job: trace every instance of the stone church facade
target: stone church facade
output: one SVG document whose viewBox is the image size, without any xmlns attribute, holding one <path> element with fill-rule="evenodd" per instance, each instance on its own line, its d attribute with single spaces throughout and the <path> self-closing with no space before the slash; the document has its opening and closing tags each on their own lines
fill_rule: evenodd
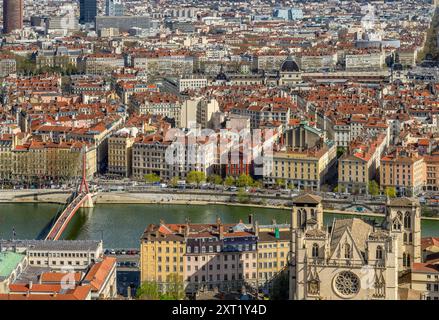
<svg viewBox="0 0 439 320">
<path fill-rule="evenodd" d="M 388 203 L 386 218 L 382 224 L 357 218 L 341 219 L 334 219 L 333 224 L 324 228 L 323 219 L 323 209 L 320 197 L 307 194 L 295 198 L 292 213 L 290 256 L 290 299 L 305 300 L 315 299 L 344 300 L 352 299 L 359 300 L 365 299 L 392 300 L 398 300 L 398 277 L 408 269 L 413 262 L 420 262 L 420 212 L 419 203 L 414 200 L 403 198 L 393 200 Z"/>
</svg>

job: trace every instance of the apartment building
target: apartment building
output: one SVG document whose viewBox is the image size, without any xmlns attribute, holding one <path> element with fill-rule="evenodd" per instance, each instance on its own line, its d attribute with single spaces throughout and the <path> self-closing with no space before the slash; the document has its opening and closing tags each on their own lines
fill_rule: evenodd
<svg viewBox="0 0 439 320">
<path fill-rule="evenodd" d="M 15 74 L 16 72 L 16 61 L 12 56 L 5 54 L 0 54 L 0 77 L 6 77 L 10 75 L 11 74 Z"/>
<path fill-rule="evenodd" d="M 203 172 L 207 176 L 211 174 L 217 161 L 216 148 L 216 142 L 207 137 L 204 139 L 198 139 L 190 134 L 180 137 L 173 137 L 169 140 L 158 133 L 139 137 L 133 145 L 133 177 L 138 180 L 142 180 L 146 174 L 156 174 L 163 180 L 167 181 L 175 177 L 184 180 L 190 171 L 196 171 Z"/>
<path fill-rule="evenodd" d="M 211 119 L 213 114 L 220 111 L 218 101 L 214 99 L 204 99 L 199 102 L 197 106 L 196 121 L 201 127 L 202 128 L 208 128 Z"/>
<path fill-rule="evenodd" d="M 439 300 L 439 264 L 419 263 L 414 263 L 411 272 L 411 289 L 415 290 L 421 293 L 420 299 L 424 300 Z"/>
<path fill-rule="evenodd" d="M 311 190 L 320 190 L 321 185 L 325 182 L 330 172 L 330 168 L 335 164 L 336 158 L 336 144 L 329 142 L 320 146 L 316 146 L 308 149 L 298 148 L 286 151 L 274 152 L 272 158 L 268 157 L 264 158 L 264 168 L 266 175 L 264 178 L 264 183 L 270 185 L 274 185 L 279 178 L 287 185 L 293 186 L 294 189 Z"/>
<path fill-rule="evenodd" d="M 370 70 L 379 69 L 383 68 L 385 60 L 384 52 L 369 52 L 350 54 L 346 54 L 345 59 L 346 66 L 346 70 Z"/>
<path fill-rule="evenodd" d="M 125 65 L 125 61 L 123 56 L 121 55 L 109 53 L 98 53 L 80 57 L 79 56 L 78 64 L 78 68 L 88 75 L 104 75 L 109 74 L 115 70 L 119 68 L 123 68 Z"/>
<path fill-rule="evenodd" d="M 146 114 L 156 114 L 171 118 L 175 120 L 175 124 L 177 127 L 181 127 L 182 103 L 176 95 L 170 94 L 151 92 L 143 93 L 134 94 L 130 99 L 132 111 L 135 113 L 143 115 Z"/>
<path fill-rule="evenodd" d="M 149 76 L 162 76 L 166 77 L 177 76 L 182 76 L 188 74 L 192 74 L 194 70 L 194 57 L 184 52 L 157 51 L 155 52 L 147 52 L 135 53 L 131 55 L 132 66 L 146 71 Z"/>
<path fill-rule="evenodd" d="M 259 287 L 266 288 L 269 292 L 273 287 L 274 282 L 281 277 L 287 270 L 290 247 L 291 236 L 289 227 L 275 224 L 268 226 L 260 226 L 258 233 L 258 282 Z"/>
<path fill-rule="evenodd" d="M 166 290 L 166 279 L 175 274 L 183 281 L 186 293 L 191 296 L 201 289 L 211 290 L 216 289 L 225 291 L 238 290 L 245 284 L 255 285 L 257 281 L 257 237 L 252 231 L 252 227 L 242 223 L 234 224 L 223 224 L 219 219 L 213 224 L 166 224 L 162 222 L 158 225 L 150 225 L 145 231 L 141 239 L 141 281 L 153 280 L 160 282 L 162 290 Z"/>
<path fill-rule="evenodd" d="M 11 171 L 13 180 L 24 181 L 29 183 L 33 182 L 46 183 L 50 181 L 58 182 L 67 181 L 82 175 L 82 152 L 85 144 L 80 142 L 47 142 L 32 140 L 15 146 L 12 150 L 12 161 L 9 167 Z M 91 178 L 97 171 L 96 148 L 92 147 L 86 147 L 86 172 L 87 178 Z M 0 153 L 0 156 L 8 157 L 11 154 L 5 153 Z"/>
<path fill-rule="evenodd" d="M 132 172 L 132 147 L 135 141 L 135 139 L 138 130 L 135 128 L 130 129 L 123 129 L 119 131 L 108 139 L 108 173 L 117 175 L 125 177 L 130 177 Z"/>
<path fill-rule="evenodd" d="M 398 150 L 381 158 L 380 185 L 383 190 L 387 187 L 394 187 L 399 195 L 403 195 L 414 196 L 420 193 L 423 189 L 426 183 L 426 165 L 423 157 L 419 157 L 416 153 L 403 150 Z"/>
<path fill-rule="evenodd" d="M 343 155 L 339 160 L 338 173 L 338 184 L 339 192 L 357 193 L 364 194 L 368 193 L 369 182 L 374 179 L 378 172 L 381 157 L 386 148 L 386 136 L 382 134 L 375 138 L 365 139 L 357 138 L 350 144 L 348 152 Z"/>
<path fill-rule="evenodd" d="M 166 291 L 167 287 L 173 279 L 177 279 L 183 281 L 184 277 L 185 263 L 185 258 L 184 256 L 186 247 L 185 238 L 182 230 L 173 230 L 167 225 L 162 222 L 158 225 L 149 225 L 146 229 L 141 238 L 140 249 L 140 282 L 151 281 L 156 281 L 161 291 Z"/>
<path fill-rule="evenodd" d="M 425 189 L 429 191 L 438 191 L 439 189 L 439 154 L 434 154 L 436 155 L 424 155 L 424 160 L 426 167 L 426 182 Z"/>
</svg>

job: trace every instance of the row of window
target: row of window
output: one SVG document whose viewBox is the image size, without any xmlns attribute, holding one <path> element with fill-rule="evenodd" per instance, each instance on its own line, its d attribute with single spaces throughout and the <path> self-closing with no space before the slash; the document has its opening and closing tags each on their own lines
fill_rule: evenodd
<svg viewBox="0 0 439 320">
<path fill-rule="evenodd" d="M 76 260 L 74 264 L 73 261 L 70 260 L 66 262 L 61 260 L 60 262 L 59 260 L 59 265 L 63 266 L 64 265 L 75 265 L 77 266 L 81 265 L 81 262 Z M 35 260 L 37 261 L 31 260 L 29 261 L 30 265 L 42 265 L 42 261 L 40 260 Z M 52 265 L 58 265 L 57 260 L 54 260 L 50 261 L 51 266 Z M 48 260 L 44 260 L 44 265 L 49 265 L 49 261 Z M 82 264 L 83 265 L 85 266 L 88 265 L 88 261 L 83 261 Z"/>
<path fill-rule="evenodd" d="M 29 257 L 65 257 L 74 258 L 74 257 L 78 258 L 87 257 L 87 254 L 85 253 L 73 253 L 55 252 L 30 252 L 28 253 Z M 94 258 L 94 253 L 92 253 L 90 254 L 91 258 Z"/>
</svg>

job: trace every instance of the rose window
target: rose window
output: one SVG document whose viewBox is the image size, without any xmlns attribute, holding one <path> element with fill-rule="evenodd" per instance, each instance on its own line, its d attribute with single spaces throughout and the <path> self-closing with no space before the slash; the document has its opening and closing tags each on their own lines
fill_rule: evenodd
<svg viewBox="0 0 439 320">
<path fill-rule="evenodd" d="M 341 271 L 336 277 L 334 281 L 334 286 L 338 294 L 339 294 L 344 297 L 348 297 L 353 296 L 357 294 L 360 288 L 360 281 L 358 277 L 353 273 L 348 271 Z"/>
</svg>

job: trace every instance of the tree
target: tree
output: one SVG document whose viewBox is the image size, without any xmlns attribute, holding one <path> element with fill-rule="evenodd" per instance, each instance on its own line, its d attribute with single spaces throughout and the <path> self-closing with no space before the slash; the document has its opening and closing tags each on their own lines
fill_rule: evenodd
<svg viewBox="0 0 439 320">
<path fill-rule="evenodd" d="M 170 186 L 172 187 L 176 187 L 178 184 L 179 178 L 177 177 L 173 177 L 169 182 Z"/>
<path fill-rule="evenodd" d="M 395 198 L 396 196 L 396 191 L 395 187 L 386 187 L 385 192 L 386 196 L 388 196 L 390 198 Z"/>
<path fill-rule="evenodd" d="M 252 186 L 252 187 L 257 188 L 262 188 L 262 182 L 258 180 L 254 180 Z"/>
<path fill-rule="evenodd" d="M 375 180 L 371 180 L 369 183 L 369 194 L 375 196 L 379 195 L 379 188 L 378 184 Z"/>
<path fill-rule="evenodd" d="M 207 181 L 212 184 L 217 185 L 221 185 L 223 182 L 222 178 L 221 177 L 221 176 L 215 174 L 213 175 L 208 176 Z"/>
<path fill-rule="evenodd" d="M 146 182 L 149 183 L 156 183 L 160 181 L 160 177 L 157 175 L 153 173 L 149 174 L 146 174 L 144 177 Z"/>
<path fill-rule="evenodd" d="M 187 175 L 187 182 L 190 184 L 195 183 L 198 185 L 206 180 L 206 176 L 204 172 L 196 171 L 190 171 Z"/>
<path fill-rule="evenodd" d="M 180 300 L 184 299 L 185 295 L 183 280 L 182 276 L 175 273 L 174 273 L 167 275 L 167 288 L 166 293 L 162 295 L 162 300 Z"/>
<path fill-rule="evenodd" d="M 276 179 L 275 183 L 277 187 L 280 187 L 285 186 L 285 180 L 280 178 Z"/>
<path fill-rule="evenodd" d="M 145 300 L 160 300 L 161 294 L 157 282 L 153 281 L 146 281 L 141 284 L 141 285 L 137 290 L 136 295 L 138 299 Z"/>
<path fill-rule="evenodd" d="M 235 183 L 235 178 L 231 176 L 227 176 L 225 180 L 225 185 L 228 186 L 233 186 Z"/>
<path fill-rule="evenodd" d="M 237 186 L 242 187 L 247 187 L 252 185 L 253 184 L 253 180 L 249 175 L 245 174 L 241 174 L 238 178 L 237 182 Z"/>
<path fill-rule="evenodd" d="M 248 193 L 242 188 L 241 187 L 238 191 L 237 197 L 239 202 L 242 203 L 248 203 L 250 199 Z"/>
<path fill-rule="evenodd" d="M 166 282 L 164 285 L 165 290 L 161 291 L 157 281 L 147 281 L 143 282 L 137 291 L 136 295 L 138 299 L 145 300 L 180 300 L 184 299 L 185 295 L 184 286 L 182 276 L 174 273 L 167 276 Z"/>
</svg>

